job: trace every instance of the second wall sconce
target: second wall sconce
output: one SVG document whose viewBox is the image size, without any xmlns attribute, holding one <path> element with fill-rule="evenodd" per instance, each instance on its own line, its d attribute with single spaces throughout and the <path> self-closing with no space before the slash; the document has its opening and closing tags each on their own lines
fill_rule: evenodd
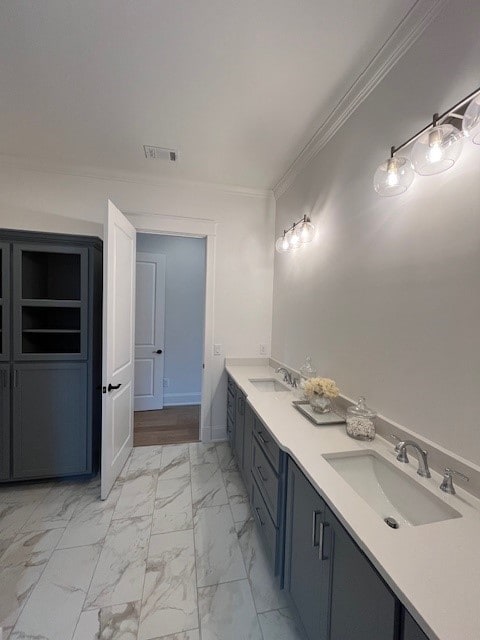
<svg viewBox="0 0 480 640">
<path fill-rule="evenodd" d="M 374 189 L 380 196 L 392 196 L 401 194 L 409 188 L 413 181 L 415 174 L 426 176 L 440 173 L 452 167 L 460 156 L 465 138 L 469 138 L 476 144 L 480 144 L 480 87 L 442 114 L 434 114 L 432 122 L 399 146 L 391 148 L 390 157 L 377 168 L 374 177 Z M 413 144 L 410 158 L 397 153 Z M 451 120 L 462 122 L 462 130 L 452 124 Z"/>
<path fill-rule="evenodd" d="M 297 249 L 301 246 L 313 240 L 315 230 L 315 226 L 307 215 L 304 215 L 301 219 L 291 225 L 288 229 L 284 230 L 282 235 L 277 240 L 275 246 L 276 250 L 281 253 L 293 251 Z"/>
</svg>

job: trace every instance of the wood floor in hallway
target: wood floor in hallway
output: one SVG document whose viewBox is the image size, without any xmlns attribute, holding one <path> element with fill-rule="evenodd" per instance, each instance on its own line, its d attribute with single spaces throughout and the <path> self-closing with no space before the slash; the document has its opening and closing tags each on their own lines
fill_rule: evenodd
<svg viewBox="0 0 480 640">
<path fill-rule="evenodd" d="M 135 412 L 134 429 L 134 446 L 146 446 L 176 444 L 195 442 L 199 441 L 200 405 L 188 405 L 186 406 L 172 406 L 159 410 Z"/>
</svg>

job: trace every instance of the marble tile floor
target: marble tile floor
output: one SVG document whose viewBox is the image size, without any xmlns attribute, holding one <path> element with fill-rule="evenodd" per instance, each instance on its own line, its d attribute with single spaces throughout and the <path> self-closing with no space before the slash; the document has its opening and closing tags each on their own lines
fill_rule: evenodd
<svg viewBox="0 0 480 640">
<path fill-rule="evenodd" d="M 0 624 L 2 640 L 304 640 L 288 608 L 285 596 L 275 586 L 250 511 L 245 488 L 227 443 L 207 444 L 194 443 L 135 448 L 108 499 L 99 501 L 99 478 L 84 482 L 52 482 L 0 488 Z"/>
</svg>

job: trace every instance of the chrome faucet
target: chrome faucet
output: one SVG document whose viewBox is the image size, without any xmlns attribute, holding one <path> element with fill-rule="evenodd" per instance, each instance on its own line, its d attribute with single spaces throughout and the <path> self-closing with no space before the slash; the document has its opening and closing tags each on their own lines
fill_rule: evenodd
<svg viewBox="0 0 480 640">
<path fill-rule="evenodd" d="M 427 459 L 428 453 L 419 446 L 415 441 L 409 440 L 398 442 L 397 448 L 398 454 L 396 458 L 398 462 L 408 463 L 409 459 L 407 455 L 407 447 L 413 447 L 419 454 L 418 461 L 419 465 L 417 471 L 418 475 L 430 479 L 431 475 L 428 465 Z"/>
<path fill-rule="evenodd" d="M 294 379 L 289 371 L 284 367 L 279 367 L 276 371 L 276 373 L 282 373 L 283 371 L 283 381 L 287 383 L 291 386 L 294 386 Z"/>
<path fill-rule="evenodd" d="M 453 482 L 452 476 L 455 475 L 464 481 L 469 481 L 469 477 L 460 472 L 450 468 L 445 468 L 442 482 L 439 488 L 444 492 L 448 494 L 455 495 L 456 492 L 454 487 Z"/>
</svg>

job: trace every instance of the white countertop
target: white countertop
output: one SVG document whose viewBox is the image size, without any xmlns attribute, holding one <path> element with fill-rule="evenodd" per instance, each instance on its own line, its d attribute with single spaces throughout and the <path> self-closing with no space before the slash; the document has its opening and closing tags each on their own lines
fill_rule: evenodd
<svg viewBox="0 0 480 640">
<path fill-rule="evenodd" d="M 422 478 L 416 474 L 416 459 L 412 455 L 410 464 L 401 465 L 395 461 L 394 445 L 377 436 L 373 442 L 363 443 L 346 436 L 345 425 L 316 427 L 292 406 L 293 392 L 259 392 L 248 380 L 254 378 L 280 378 L 269 366 L 227 365 L 226 370 L 247 396 L 249 403 L 268 429 L 281 448 L 295 460 L 385 580 L 432 640 L 480 640 L 480 501 L 457 487 L 457 494 L 452 496 L 439 491 L 441 476 L 433 470 L 431 479 Z M 358 450 L 373 449 L 398 465 L 401 470 L 459 512 L 463 517 L 424 525 L 390 529 L 381 518 L 347 483 L 322 456 L 324 454 Z"/>
</svg>

